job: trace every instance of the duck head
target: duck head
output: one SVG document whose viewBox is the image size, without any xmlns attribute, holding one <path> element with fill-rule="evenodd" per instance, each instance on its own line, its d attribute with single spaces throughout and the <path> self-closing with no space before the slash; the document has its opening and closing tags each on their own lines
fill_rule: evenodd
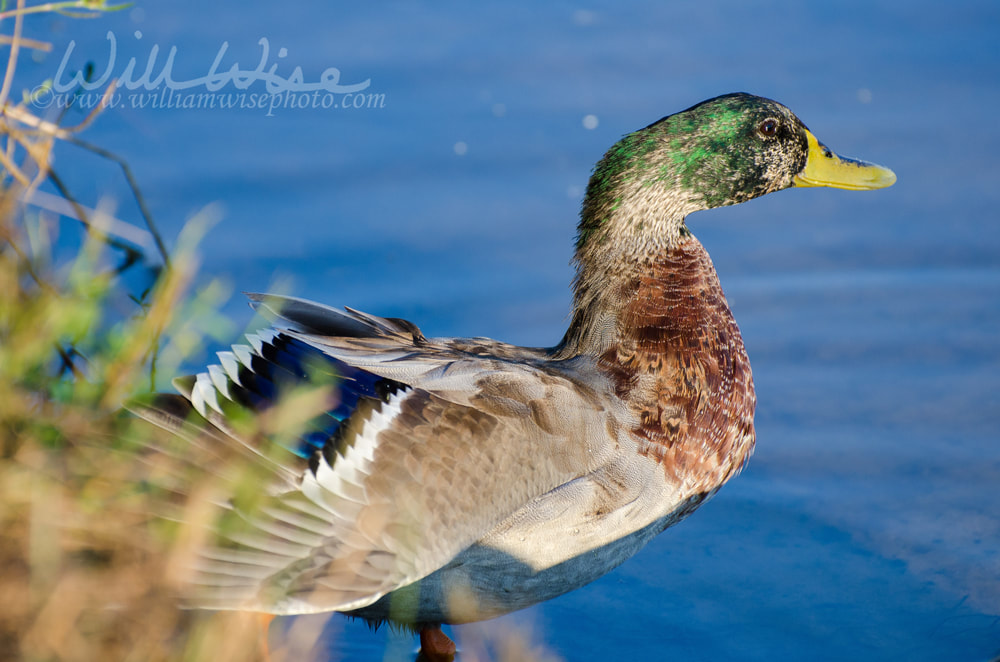
<svg viewBox="0 0 1000 662">
<path fill-rule="evenodd" d="M 594 242 L 658 251 L 670 246 L 686 233 L 684 218 L 694 211 L 739 203 L 772 192 L 791 187 L 823 186 L 855 190 L 877 189 L 892 185 L 896 179 L 894 172 L 881 166 L 838 156 L 818 140 L 788 108 L 772 100 L 742 93 L 716 97 L 658 121 L 621 139 L 599 161 L 589 182 L 579 226 L 578 248 Z"/>
</svg>

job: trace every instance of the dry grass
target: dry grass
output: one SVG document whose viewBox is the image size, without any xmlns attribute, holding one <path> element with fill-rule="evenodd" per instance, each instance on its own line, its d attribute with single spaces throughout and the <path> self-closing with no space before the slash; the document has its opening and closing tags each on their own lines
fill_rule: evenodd
<svg viewBox="0 0 1000 662">
<path fill-rule="evenodd" d="M 98 0 L 35 5 L 0 3 L 0 46 L 8 50 L 0 95 L 0 496 L 0 658 L 39 661 L 143 660 L 258 660 L 261 629 L 255 615 L 199 613 L 178 609 L 176 572 L 197 542 L 207 485 L 219 482 L 199 465 L 199 458 L 179 442 L 120 410 L 124 398 L 149 389 L 155 365 L 169 372 L 218 320 L 212 313 L 219 292 L 211 287 L 195 299 L 186 293 L 196 268 L 193 248 L 205 223 L 194 222 L 175 254 L 168 257 L 137 192 L 145 224 L 162 253 L 153 255 L 106 230 L 108 219 L 79 205 L 52 169 L 52 150 L 61 142 L 94 151 L 92 158 L 115 158 L 78 138 L 94 114 L 71 128 L 35 115 L 27 101 L 13 102 L 13 74 L 26 48 L 50 49 L 43 39 L 23 35 L 23 16 L 42 11 L 98 13 L 113 8 Z M 79 224 L 72 225 L 26 202 L 44 185 L 51 185 Z M 77 257 L 57 263 L 50 248 L 67 226 L 85 239 Z M 128 293 L 122 274 L 131 269 L 150 269 L 156 285 L 147 292 Z M 174 513 L 186 519 L 183 526 L 164 516 Z M 131 298 L 132 314 L 120 312 Z"/>
<path fill-rule="evenodd" d="M 257 614 L 210 613 L 180 609 L 181 578 L 200 544 L 214 527 L 216 512 L 208 503 L 259 484 L 244 452 L 189 443 L 122 411 L 124 400 L 153 389 L 156 372 L 173 376 L 184 357 L 202 345 L 206 334 L 232 337 L 232 328 L 215 313 L 223 297 L 218 286 L 203 287 L 196 297 L 188 291 L 197 269 L 195 248 L 210 219 L 193 220 L 168 254 L 125 162 L 79 137 L 101 107 L 73 126 L 33 114 L 29 98 L 14 103 L 13 74 L 25 49 L 52 49 L 40 35 L 23 35 L 23 16 L 44 11 L 83 12 L 92 16 L 111 9 L 103 0 L 87 0 L 31 5 L 0 0 L 0 49 L 7 49 L 7 67 L 0 89 L 0 531 L 0 659 L 36 662 L 202 660 L 221 662 L 269 659 L 261 646 L 263 629 Z M 112 229 L 126 223 L 79 203 L 52 168 L 52 151 L 57 148 L 90 150 L 89 158 L 115 160 L 133 189 L 141 216 L 135 228 L 148 233 L 152 250 L 134 244 Z M 467 632 L 465 659 L 551 660 L 518 632 L 494 632 L 486 625 Z M 270 661 L 320 659 L 321 620 L 299 619 L 284 641 L 272 642 Z M 82 246 L 73 259 L 56 260 L 52 247 L 66 230 L 79 233 Z M 123 273 L 145 268 L 155 285 L 145 292 L 129 292 Z"/>
</svg>

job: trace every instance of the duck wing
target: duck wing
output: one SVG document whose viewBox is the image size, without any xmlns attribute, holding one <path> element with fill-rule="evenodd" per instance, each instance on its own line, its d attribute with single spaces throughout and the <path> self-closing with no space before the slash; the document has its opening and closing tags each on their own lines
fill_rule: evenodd
<svg viewBox="0 0 1000 662">
<path fill-rule="evenodd" d="M 219 354 L 219 365 L 176 384 L 186 399 L 214 428 L 213 434 L 249 448 L 271 467 L 270 482 L 251 510 L 230 503 L 236 525 L 228 525 L 218 546 L 205 550 L 196 568 L 192 604 L 205 608 L 257 610 L 283 614 L 356 610 L 439 569 L 513 513 L 540 496 L 609 463 L 616 442 L 607 431 L 615 427 L 613 408 L 605 405 L 600 387 L 579 376 L 580 364 L 546 362 L 544 351 L 520 348 L 488 340 L 426 339 L 412 323 L 348 310 L 342 311 L 293 298 L 251 295 L 254 306 L 274 319 L 275 328 L 248 335 L 250 343 Z M 231 423 L 233 406 L 266 413 L 283 394 L 327 371 L 337 382 L 318 417 L 298 429 L 294 451 L 282 455 L 260 450 L 260 440 L 250 438 Z M 160 424 L 181 418 L 150 407 L 138 412 Z"/>
</svg>

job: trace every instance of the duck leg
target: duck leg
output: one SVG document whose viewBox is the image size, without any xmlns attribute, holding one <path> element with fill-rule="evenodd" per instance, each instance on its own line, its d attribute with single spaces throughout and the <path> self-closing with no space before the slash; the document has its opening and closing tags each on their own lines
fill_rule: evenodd
<svg viewBox="0 0 1000 662">
<path fill-rule="evenodd" d="M 272 662 L 270 654 L 269 637 L 269 629 L 271 622 L 275 619 L 275 614 L 265 613 L 258 613 L 258 624 L 260 629 L 259 633 L 260 639 L 260 649 L 263 662 Z"/>
<path fill-rule="evenodd" d="M 421 650 L 418 660 L 425 660 L 429 662 L 451 662 L 455 659 L 456 647 L 454 641 L 444 634 L 439 625 L 421 627 L 419 634 Z"/>
</svg>

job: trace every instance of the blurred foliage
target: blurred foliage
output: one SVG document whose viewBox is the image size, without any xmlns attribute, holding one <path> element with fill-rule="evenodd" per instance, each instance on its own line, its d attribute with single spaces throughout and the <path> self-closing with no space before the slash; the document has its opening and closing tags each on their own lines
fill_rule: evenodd
<svg viewBox="0 0 1000 662">
<path fill-rule="evenodd" d="M 169 255 L 126 162 L 78 136 L 103 109 L 100 105 L 75 125 L 65 127 L 66 110 L 56 119 L 35 115 L 28 95 L 13 103 L 13 80 L 19 56 L 27 49 L 51 50 L 51 43 L 23 34 L 24 16 L 46 12 L 89 18 L 126 6 L 91 0 L 37 4 L 0 0 L 0 47 L 8 51 L 0 92 L 0 531 L 0 659 L 37 662 L 199 660 L 218 662 L 320 659 L 324 617 L 295 618 L 265 647 L 266 625 L 258 614 L 205 612 L 180 608 L 181 588 L 197 552 L 219 526 L 217 503 L 249 492 L 260 495 L 260 463 L 236 443 L 227 449 L 168 433 L 121 409 L 126 400 L 151 395 L 159 375 L 176 375 L 183 361 L 206 345 L 206 336 L 231 339 L 235 330 L 217 311 L 227 293 L 216 283 L 190 291 L 198 267 L 195 248 L 213 220 L 209 210 L 190 221 Z M 52 153 L 58 144 L 85 151 L 83 157 L 115 161 L 134 194 L 141 222 L 122 234 L 123 223 L 99 205 L 90 210 L 76 199 L 52 166 Z M 469 631 L 463 660 L 551 660 L 521 633 L 483 625 Z M 306 391 L 255 420 L 248 436 L 287 437 L 316 396 Z M 135 230 L 148 236 L 147 246 L 134 245 Z"/>
<path fill-rule="evenodd" d="M 131 185 L 132 175 L 119 159 L 82 141 L 77 134 L 93 120 L 100 108 L 74 127 L 33 114 L 28 98 L 14 104 L 13 77 L 19 56 L 29 49 L 51 50 L 51 44 L 23 35 L 23 16 L 52 10 L 80 18 L 116 8 L 98 0 L 32 5 L 0 1 L 0 45 L 7 53 L 0 104 L 0 500 L 0 658 L 37 661 L 148 660 L 251 660 L 259 658 L 262 631 L 257 615 L 198 613 L 177 608 L 177 568 L 189 559 L 205 521 L 203 507 L 215 478 L 199 467 L 199 457 L 176 438 L 120 410 L 124 399 L 151 389 L 157 369 L 170 375 L 209 332 L 231 335 L 231 329 L 214 312 L 223 299 L 222 288 L 212 284 L 193 296 L 188 291 L 197 268 L 194 247 L 209 223 L 205 215 L 191 222 L 169 257 L 137 190 L 136 197 L 157 255 L 123 239 L 110 229 L 121 222 L 101 211 L 88 210 L 75 200 L 52 167 L 52 150 L 61 142 L 92 151 L 88 158 L 118 160 Z M 32 202 L 47 195 L 39 189 L 50 188 L 72 209 L 72 218 L 48 212 Z M 134 281 L 153 283 L 139 292 L 128 291 Z"/>
</svg>

